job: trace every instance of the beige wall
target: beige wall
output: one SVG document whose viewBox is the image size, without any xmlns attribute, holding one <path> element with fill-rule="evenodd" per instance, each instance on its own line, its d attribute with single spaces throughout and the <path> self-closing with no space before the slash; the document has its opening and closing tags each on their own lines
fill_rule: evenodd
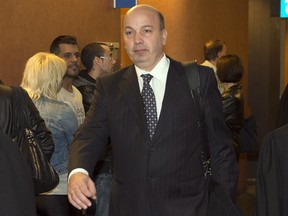
<svg viewBox="0 0 288 216">
<path fill-rule="evenodd" d="M 77 36 L 80 49 L 87 43 L 94 41 L 122 41 L 120 32 L 121 28 L 121 20 L 127 9 L 113 9 L 112 4 L 113 0 L 86 0 L 82 1 L 68 0 L 61 1 L 57 0 L 42 1 L 36 0 L 24 0 L 26 1 L 12 0 L 6 1 L 0 0 L 1 5 L 0 12 L 1 19 L 0 20 L 0 78 L 7 84 L 20 84 L 22 73 L 26 60 L 35 53 L 41 51 L 48 51 L 51 41 L 57 36 L 61 34 L 71 34 Z M 247 70 L 248 58 L 248 0 L 225 0 L 219 1 L 197 0 L 183 0 L 179 1 L 171 0 L 160 1 L 150 0 L 138 0 L 139 4 L 149 4 L 156 7 L 162 12 L 166 20 L 166 27 L 168 31 L 168 41 L 165 50 L 168 55 L 180 61 L 195 59 L 202 63 L 203 59 L 203 45 L 209 38 L 219 38 L 226 42 L 229 53 L 237 53 L 242 59 Z M 123 67 L 131 63 L 126 54 L 121 42 L 120 47 L 120 56 L 122 60 L 119 64 Z M 247 77 L 245 74 L 244 83 L 244 89 L 246 89 Z"/>
<path fill-rule="evenodd" d="M 21 80 L 24 66 L 27 59 L 37 52 L 42 51 L 49 51 L 51 41 L 60 34 L 70 34 L 77 37 L 80 50 L 85 44 L 96 41 L 119 41 L 120 35 L 120 9 L 113 9 L 112 0 L 85 0 L 81 1 L 71 0 L 7 0 L 0 0 L 0 57 L 0 79 L 7 84 L 19 85 Z"/>
<path fill-rule="evenodd" d="M 120 32 L 121 28 L 121 20 L 127 9 L 113 9 L 112 4 L 113 0 L 84 0 L 80 1 L 72 0 L 0 0 L 0 66 L 0 79 L 9 85 L 19 85 L 22 77 L 22 73 L 24 65 L 28 58 L 37 52 L 42 51 L 48 51 L 51 41 L 57 36 L 61 34 L 71 34 L 77 36 L 80 49 L 86 44 L 95 41 L 120 41 L 120 62 L 117 63 L 123 67 L 131 63 L 125 52 L 124 46 L 121 46 L 123 39 Z M 164 51 L 170 56 L 180 61 L 184 61 L 196 59 L 201 63 L 203 60 L 203 44 L 208 40 L 212 38 L 218 38 L 225 41 L 229 52 L 237 54 L 242 58 L 246 72 L 243 82 L 244 95 L 247 95 L 248 59 L 248 0 L 223 0 L 219 1 L 199 0 L 138 0 L 139 4 L 149 4 L 159 9 L 163 14 L 166 20 L 166 28 L 168 31 L 168 41 Z M 240 178 L 239 183 L 239 189 L 243 188 L 244 182 Z M 241 174 L 245 180 L 247 175 Z"/>
<path fill-rule="evenodd" d="M 243 62 L 245 69 L 245 73 L 243 83 L 244 94 L 247 99 L 248 86 L 247 88 L 248 78 L 248 0 L 223 0 L 219 1 L 199 0 L 183 0 L 179 1 L 171 0 L 162 1 L 148 0 L 138 0 L 138 4 L 149 4 L 157 8 L 163 13 L 168 33 L 168 39 L 165 51 L 169 56 L 177 60 L 182 61 L 197 59 L 200 64 L 203 60 L 203 47 L 205 42 L 212 38 L 218 38 L 225 41 L 229 53 L 239 55 Z M 126 66 L 131 63 L 125 52 L 123 45 L 122 47 L 121 57 L 122 59 L 122 66 Z M 121 10 L 122 18 L 126 10 Z"/>
<path fill-rule="evenodd" d="M 198 59 L 199 62 L 203 61 L 203 46 L 205 42 L 211 38 L 218 38 L 224 40 L 226 43 L 228 48 L 228 52 L 239 54 L 247 66 L 248 46 L 248 0 L 241 0 L 243 1 L 233 0 L 212 1 L 204 0 L 183 0 L 179 1 L 169 0 L 164 1 L 144 0 L 138 0 L 138 4 L 149 4 L 159 9 L 164 15 L 166 24 L 166 28 L 168 31 L 168 41 L 166 47 L 166 53 L 172 57 L 184 61 L 192 59 Z M 123 10 L 122 16 L 126 10 Z M 125 57 L 125 53 L 123 53 L 123 57 Z M 123 65 L 126 65 L 124 60 Z"/>
</svg>

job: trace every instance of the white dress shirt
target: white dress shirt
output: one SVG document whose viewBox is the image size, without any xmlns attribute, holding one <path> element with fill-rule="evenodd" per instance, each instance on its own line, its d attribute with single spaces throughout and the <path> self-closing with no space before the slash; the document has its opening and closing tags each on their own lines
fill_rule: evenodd
<svg viewBox="0 0 288 216">
<path fill-rule="evenodd" d="M 162 104 L 165 92 L 166 83 L 168 72 L 168 71 L 170 64 L 170 60 L 166 57 L 165 53 L 163 56 L 156 66 L 149 72 L 143 70 L 135 66 L 135 68 L 138 80 L 140 92 L 142 92 L 143 84 L 143 80 L 141 76 L 143 74 L 151 74 L 153 77 L 149 83 L 152 88 L 154 92 L 156 102 L 157 114 L 157 118 L 158 120 L 161 112 Z"/>
<path fill-rule="evenodd" d="M 217 69 L 215 65 L 214 65 L 210 62 L 207 60 L 206 60 L 200 65 L 206 66 L 212 68 L 216 76 L 217 76 L 217 72 L 216 74 Z"/>
</svg>

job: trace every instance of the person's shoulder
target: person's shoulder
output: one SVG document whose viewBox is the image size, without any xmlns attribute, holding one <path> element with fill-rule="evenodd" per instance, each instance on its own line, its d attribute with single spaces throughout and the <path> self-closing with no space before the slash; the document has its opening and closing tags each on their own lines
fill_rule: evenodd
<svg viewBox="0 0 288 216">
<path fill-rule="evenodd" d="M 201 84 L 203 82 L 207 82 L 207 81 L 211 82 L 213 80 L 214 83 L 215 81 L 217 86 L 217 83 L 215 75 L 213 69 L 209 67 L 201 65 L 198 64 L 198 71 L 200 79 Z"/>
<path fill-rule="evenodd" d="M 241 91 L 242 87 L 240 84 L 235 84 L 237 85 L 232 86 L 231 91 L 232 95 L 238 100 L 242 100 L 243 99 L 242 90 Z"/>
<path fill-rule="evenodd" d="M 56 111 L 54 112 L 60 112 L 60 116 L 64 117 L 62 119 L 62 120 L 66 118 L 66 119 L 73 118 L 75 117 L 76 121 L 77 120 L 75 114 L 73 110 L 70 106 L 70 105 L 62 101 L 55 100 L 46 98 L 46 100 L 50 100 L 48 101 L 50 102 L 52 107 L 54 108 L 52 109 Z"/>
<path fill-rule="evenodd" d="M 6 97 L 11 97 L 12 93 L 12 88 L 9 86 L 4 85 L 0 84 L 0 94 L 1 98 Z"/>
<path fill-rule="evenodd" d="M 3 91 L 12 91 L 12 87 L 10 86 L 5 85 L 1 84 L 0 85 L 0 90 Z"/>
<path fill-rule="evenodd" d="M 124 73 L 132 71 L 130 70 L 135 70 L 134 66 L 135 68 L 134 64 L 127 66 L 118 70 L 114 72 L 109 74 L 109 75 L 113 76 L 112 75 L 118 76 L 116 75 L 122 75 Z"/>
<path fill-rule="evenodd" d="M 92 96 L 95 90 L 96 85 L 92 86 L 93 85 L 82 85 L 78 87 L 77 87 L 80 92 L 82 95 L 83 98 L 86 94 L 90 95 L 91 94 Z"/>
<path fill-rule="evenodd" d="M 206 91 L 203 89 L 212 88 L 215 93 L 218 92 L 219 92 L 219 96 L 220 98 L 220 93 L 217 84 L 217 82 L 215 74 L 212 68 L 206 66 L 200 65 L 198 65 L 198 72 L 200 81 L 200 85 L 202 92 Z"/>
<path fill-rule="evenodd" d="M 68 91 L 66 91 L 63 87 L 63 85 L 57 95 L 58 98 L 61 98 L 65 96 L 65 94 L 66 96 Z"/>
<path fill-rule="evenodd" d="M 47 104 L 45 105 L 53 107 L 54 110 L 55 108 L 55 111 L 60 110 L 66 109 L 66 108 L 70 106 L 66 103 L 62 101 L 50 98 L 43 96 L 42 95 L 39 99 L 35 100 L 34 99 L 34 103 L 38 105 L 39 104 Z"/>
<path fill-rule="evenodd" d="M 274 130 L 270 132 L 272 137 L 277 138 L 281 138 L 279 137 L 283 138 L 281 139 L 286 138 L 284 139 L 288 141 L 288 124 L 286 124 L 282 126 L 278 128 L 277 128 Z"/>
<path fill-rule="evenodd" d="M 97 79 L 101 79 L 103 82 L 107 81 L 111 81 L 121 79 L 121 77 L 122 77 L 133 72 L 134 70 L 135 72 L 134 65 L 130 65 L 128 66 L 127 66 L 123 68 L 113 72 L 100 77 Z"/>
<path fill-rule="evenodd" d="M 53 116 L 62 115 L 62 113 L 70 112 L 70 111 L 74 112 L 73 111 L 67 103 L 54 99 L 46 97 L 42 95 L 39 99 L 33 101 L 37 108 L 40 112 L 41 113 L 45 112 L 46 113 L 45 115 Z"/>
<path fill-rule="evenodd" d="M 222 99 L 222 103 L 227 105 L 228 103 L 231 106 L 232 105 L 236 107 L 242 107 L 243 103 L 243 101 L 241 97 L 238 96 L 241 96 L 232 92 L 227 92 L 225 93 L 226 92 L 222 93 L 221 97 Z"/>
<path fill-rule="evenodd" d="M 87 79 L 86 78 L 79 75 L 76 79 L 73 80 L 73 85 L 78 88 L 79 87 L 85 85 L 95 85 L 95 79 L 93 82 Z"/>
<path fill-rule="evenodd" d="M 80 82 L 81 80 L 84 84 L 95 85 L 95 79 L 89 75 L 87 70 L 86 69 L 81 71 L 80 72 L 77 78 L 78 78 Z"/>
<path fill-rule="evenodd" d="M 201 72 L 206 73 L 210 73 L 214 74 L 214 72 L 212 68 L 204 65 L 199 65 L 198 63 L 198 70 Z"/>
<path fill-rule="evenodd" d="M 183 64 L 183 63 L 174 59 L 169 56 L 166 57 L 168 58 L 170 62 L 170 66 L 175 67 L 180 67 L 181 66 L 182 68 Z"/>
<path fill-rule="evenodd" d="M 81 95 L 81 93 L 78 89 L 78 88 L 73 85 L 72 84 L 73 93 L 76 95 Z"/>
<path fill-rule="evenodd" d="M 205 73 L 203 74 L 207 73 L 211 73 L 214 74 L 214 72 L 212 68 L 208 66 L 201 64 L 198 63 L 197 60 L 193 60 L 190 62 L 195 62 L 196 65 L 197 63 L 198 68 L 198 72 Z M 169 57 L 171 64 L 176 65 L 182 64 L 181 62 L 174 60 L 170 58 Z M 186 63 L 189 62 L 188 60 Z"/>
<path fill-rule="evenodd" d="M 288 143 L 288 124 L 287 124 L 268 132 L 264 137 L 261 147 L 261 153 L 259 154 L 264 155 L 259 159 L 263 158 L 267 159 L 267 157 L 275 155 L 276 154 L 271 153 L 271 151 L 276 152 L 287 152 L 288 148 L 287 141 Z"/>
<path fill-rule="evenodd" d="M 190 62 L 195 62 L 195 63 L 197 66 L 197 70 L 199 74 L 199 76 L 201 80 L 208 76 L 215 76 L 214 73 L 213 69 L 209 67 L 201 65 L 197 63 L 197 60 L 194 60 Z M 180 66 L 181 67 L 183 68 L 183 64 L 188 62 L 190 61 L 184 62 L 180 62 L 169 57 L 168 58 L 170 61 L 170 67 L 174 68 L 175 70 L 179 70 Z"/>
<path fill-rule="evenodd" d="M 73 93 L 73 98 L 77 101 L 79 101 L 80 100 L 82 104 L 82 94 L 79 89 L 72 85 Z"/>
</svg>

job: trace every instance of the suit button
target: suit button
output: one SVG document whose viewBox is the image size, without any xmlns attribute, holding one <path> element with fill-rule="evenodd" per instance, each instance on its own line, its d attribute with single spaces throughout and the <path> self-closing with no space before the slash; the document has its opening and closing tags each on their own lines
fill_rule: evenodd
<svg viewBox="0 0 288 216">
<path fill-rule="evenodd" d="M 149 150 L 150 152 L 154 152 L 155 151 L 155 147 L 151 147 Z"/>
</svg>

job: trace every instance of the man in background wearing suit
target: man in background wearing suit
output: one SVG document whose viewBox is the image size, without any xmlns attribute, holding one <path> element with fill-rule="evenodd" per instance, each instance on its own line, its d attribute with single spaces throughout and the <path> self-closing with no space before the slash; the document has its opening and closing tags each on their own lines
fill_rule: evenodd
<svg viewBox="0 0 288 216">
<path fill-rule="evenodd" d="M 90 109 L 84 123 L 78 131 L 72 145 L 69 164 L 69 178 L 68 193 L 69 200 L 77 209 L 85 209 L 92 204 L 90 198 L 95 199 L 95 186 L 90 176 L 110 136 L 114 163 L 114 174 L 112 182 L 109 212 L 109 216 L 173 216 L 177 215 L 186 216 L 202 216 L 206 215 L 208 200 L 208 191 L 202 164 L 201 151 L 201 134 L 197 124 L 198 119 L 197 108 L 193 101 L 182 64 L 165 55 L 163 48 L 166 43 L 167 35 L 163 15 L 154 8 L 148 5 L 139 5 L 130 9 L 125 16 L 123 22 L 124 39 L 126 51 L 134 64 L 119 71 L 97 79 L 95 92 Z M 232 140 L 224 121 L 221 100 L 214 74 L 210 68 L 199 66 L 201 96 L 204 109 L 212 164 L 213 179 L 235 200 L 236 188 L 238 174 Z M 150 101 L 150 106 L 146 103 L 147 96 Z M 147 80 L 150 75 L 151 81 Z M 149 121 L 153 117 L 154 121 Z"/>
</svg>

